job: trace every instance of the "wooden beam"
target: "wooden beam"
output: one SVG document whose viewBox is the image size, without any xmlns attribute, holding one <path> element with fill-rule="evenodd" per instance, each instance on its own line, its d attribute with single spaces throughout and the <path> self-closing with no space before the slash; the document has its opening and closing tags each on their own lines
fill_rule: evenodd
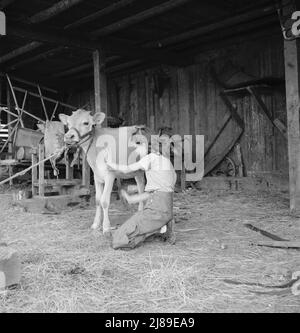
<svg viewBox="0 0 300 333">
<path fill-rule="evenodd" d="M 45 163 L 41 161 L 43 161 L 45 157 L 45 148 L 43 144 L 40 144 L 39 147 L 39 163 L 40 161 L 39 168 L 38 176 L 39 178 L 39 195 L 40 197 L 44 197 L 45 193 Z"/>
<path fill-rule="evenodd" d="M 50 7 L 45 10 L 41 11 L 34 15 L 30 17 L 26 22 L 30 24 L 35 24 L 43 22 L 55 16 L 77 4 L 84 0 L 63 0 Z M 31 42 L 7 54 L 3 55 L 0 59 L 0 64 L 19 56 L 34 50 L 43 45 L 41 42 Z M 0 5 L 1 7 L 1 2 Z"/>
<path fill-rule="evenodd" d="M 278 120 L 278 118 L 276 122 L 273 116 L 270 112 L 266 105 L 262 99 L 260 95 L 255 87 L 248 87 L 247 89 L 254 98 L 254 99 L 263 112 L 262 111 L 262 115 L 266 117 L 275 128 L 277 128 L 284 137 L 286 140 L 287 138 L 286 129 L 282 128 L 282 125 L 285 126 Z"/>
<path fill-rule="evenodd" d="M 114 73 L 130 67 L 132 67 L 140 65 L 143 63 L 143 60 L 135 60 L 131 61 L 123 63 L 107 68 L 106 72 L 109 73 Z"/>
<path fill-rule="evenodd" d="M 33 24 L 40 23 L 53 17 L 68 9 L 84 0 L 64 0 L 36 14 L 28 19 L 26 23 Z M 0 64 L 2 59 L 2 63 L 6 61 L 10 60 L 17 56 L 22 55 L 37 48 L 43 44 L 34 42 L 25 45 L 18 49 L 6 54 L 0 58 Z M 93 14 L 85 18 L 88 22 L 90 19 L 94 19 L 89 17 L 96 15 L 95 19 L 97 18 L 101 17 L 101 12 L 103 16 L 104 15 L 108 14 L 113 11 L 132 2 L 137 0 L 126 0 L 124 1 L 120 1 L 109 6 L 100 11 Z M 73 26 L 67 26 L 63 28 L 67 30 L 71 28 Z M 75 26 L 81 25 L 80 19 Z M 0 4 L 0 8 L 1 10 L 1 5 L 3 1 Z M 12 0 L 6 0 L 7 2 Z M 20 62 L 20 67 L 22 64 Z M 25 64 L 27 64 L 25 60 Z M 40 56 L 43 57 L 43 55 Z M 39 58 L 36 59 L 39 60 Z"/>
<path fill-rule="evenodd" d="M 138 0 L 119 0 L 121 1 L 117 1 L 110 5 L 94 13 L 65 26 L 64 29 L 68 30 L 69 29 L 75 28 L 82 25 L 95 20 L 112 13 L 118 10 L 128 6 L 132 4 Z"/>
<path fill-rule="evenodd" d="M 13 81 L 19 82 L 36 88 L 37 84 L 37 83 L 32 82 L 13 76 L 9 75 L 10 79 Z M 51 88 L 47 87 L 41 85 L 40 87 L 44 90 L 57 94 L 58 92 L 58 91 Z M 6 74 L 0 72 L 0 77 L 2 77 L 6 78 Z"/>
<path fill-rule="evenodd" d="M 1 1 L 0 2 L 0 10 L 3 10 L 4 9 L 16 1 L 17 0 L 3 0 Z"/>
<path fill-rule="evenodd" d="M 299 115 L 300 95 L 300 83 L 299 79 L 300 63 L 300 40 L 292 41 L 285 41 L 284 45 L 285 63 L 286 85 L 287 114 L 288 124 L 288 140 L 289 162 L 290 199 L 290 208 L 292 213 L 299 214 L 300 212 L 300 144 L 299 146 L 300 138 L 300 128 L 299 123 L 300 119 Z"/>
<path fill-rule="evenodd" d="M 190 30 L 186 32 L 169 37 L 153 42 L 149 42 L 143 46 L 151 48 L 154 47 L 159 47 L 161 48 L 170 45 L 178 43 L 206 34 L 222 29 L 242 23 L 256 19 L 265 16 L 269 15 L 273 13 L 276 14 L 275 6 L 265 6 L 261 8 L 251 11 L 245 12 L 247 13 L 242 13 L 233 17 L 232 16 L 214 23 L 205 25 L 195 29 Z"/>
<path fill-rule="evenodd" d="M 64 71 L 62 71 L 56 74 L 52 75 L 52 77 L 56 78 L 65 77 L 70 75 L 75 74 L 82 71 L 89 70 L 93 68 L 93 66 L 92 62 L 90 63 L 84 64 L 79 66 L 73 67 Z"/>
<path fill-rule="evenodd" d="M 33 185 L 38 182 L 38 168 L 37 166 L 32 169 L 32 194 L 34 198 L 37 194 L 37 188 Z M 36 151 L 32 153 L 32 165 L 36 165 L 38 162 L 37 152 Z"/>
<path fill-rule="evenodd" d="M 95 100 L 95 112 L 97 113 L 104 112 L 108 117 L 108 107 L 107 84 L 107 80 L 105 72 L 105 55 L 102 48 L 98 50 L 94 51 L 93 55 L 94 73 L 94 78 Z M 104 127 L 107 126 L 107 116 L 103 124 Z"/>
<path fill-rule="evenodd" d="M 152 61 L 158 63 L 162 64 L 166 64 L 174 66 L 186 66 L 192 62 L 192 58 L 190 57 L 178 55 L 176 53 L 162 50 L 150 49 L 145 48 L 136 46 L 130 43 L 124 41 L 120 39 L 111 37 L 107 38 L 102 38 L 103 43 L 106 47 L 107 51 L 114 54 L 118 54 L 129 58 L 134 59 L 140 58 Z"/>
<path fill-rule="evenodd" d="M 33 41 L 35 42 L 32 42 L 23 46 L 13 50 L 13 51 L 6 54 L 2 56 L 0 56 L 0 64 L 1 64 L 15 58 L 31 51 L 34 50 L 42 45 L 42 43 Z"/>
<path fill-rule="evenodd" d="M 74 74 L 81 73 L 79 72 L 85 71 L 85 75 L 87 73 L 89 73 L 90 77 L 92 74 L 93 65 L 92 60 L 91 62 L 83 64 L 78 66 L 74 66 L 65 70 L 59 72 L 59 73 L 52 75 L 52 77 L 57 78 L 59 78 L 73 75 Z M 117 56 L 111 56 L 113 57 L 106 58 L 106 65 L 110 62 L 116 60 L 120 58 Z"/>
<path fill-rule="evenodd" d="M 275 248 L 292 249 L 300 249 L 300 241 L 261 241 L 259 242 L 253 243 L 253 245 L 257 245 L 258 246 Z"/>
<path fill-rule="evenodd" d="M 106 66 L 105 74 L 113 74 L 117 72 L 122 71 L 129 68 L 140 65 L 144 63 L 142 60 L 133 60 L 131 61 L 130 61 L 113 66 L 110 67 Z M 89 78 L 93 76 L 94 74 L 92 70 L 91 71 L 87 70 L 85 73 L 81 73 L 72 77 L 72 79 L 76 80 L 80 79 Z"/>
<path fill-rule="evenodd" d="M 88 38 L 84 38 L 80 41 L 75 37 L 54 33 L 50 31 L 46 32 L 39 29 L 39 32 L 35 32 L 27 26 L 19 26 L 15 24 L 8 27 L 7 35 L 38 41 L 36 42 L 25 45 L 15 53 L 15 50 L 3 56 L 3 62 L 7 59 L 12 59 L 16 56 L 19 56 L 35 49 L 42 45 L 41 43 L 50 43 L 56 45 L 60 45 L 91 50 L 95 51 L 99 46 L 92 41 L 88 42 Z M 160 51 L 154 50 L 143 50 L 143 48 L 137 47 L 123 41 L 111 39 L 105 43 L 109 45 L 111 50 L 116 53 L 125 56 L 136 59 L 145 57 L 148 59 L 171 65 L 179 66 L 186 65 L 186 61 L 175 54 L 169 52 L 164 54 Z M 141 20 L 177 7 L 191 0 L 171 0 L 138 14 L 133 17 L 134 21 Z M 75 1 L 68 1 L 64 0 L 49 8 L 48 10 L 40 12 L 29 19 L 29 23 L 39 23 L 56 15 L 62 10 L 66 10 L 68 5 L 75 5 Z M 113 10 L 113 5 L 111 5 L 109 10 Z M 125 3 L 128 5 L 129 1 Z M 130 23 L 127 21 L 126 25 Z M 116 3 L 114 9 L 117 5 Z"/>
<path fill-rule="evenodd" d="M 51 18 L 56 16 L 61 13 L 82 2 L 85 0 L 62 0 L 50 7 L 42 11 L 41 11 L 34 15 L 29 18 L 27 22 L 33 24 L 40 23 L 45 21 Z"/>
<path fill-rule="evenodd" d="M 96 19 L 109 14 L 117 10 L 125 7 L 138 0 L 122 0 L 117 2 L 116 2 L 109 6 L 105 7 L 105 8 L 64 27 L 65 30 L 69 30 L 78 26 Z M 64 1 L 61 2 L 29 18 L 28 22 L 32 24 L 35 23 L 39 23 L 56 15 L 60 13 L 59 10 L 66 10 L 67 1 L 64 5 Z M 34 48 L 32 43 L 26 45 L 21 48 L 23 52 L 19 51 L 18 55 L 24 54 L 28 52 L 37 48 L 42 45 L 41 43 Z M 28 63 L 25 59 L 24 64 L 26 64 L 38 60 L 44 57 L 44 55 L 42 54 L 37 56 L 33 58 L 29 59 Z M 4 63 L 6 56 L 10 60 L 15 56 L 14 51 L 7 54 L 2 57 Z M 24 65 L 21 61 L 17 66 L 18 67 Z M 52 52 L 48 51 L 44 54 L 46 56 Z M 71 3 L 75 6 L 76 1 Z"/>
<path fill-rule="evenodd" d="M 154 62 L 177 66 L 183 66 L 189 63 L 190 59 L 187 57 L 178 56 L 177 54 L 160 50 L 151 50 L 135 46 L 131 43 L 125 42 L 123 40 L 115 38 L 103 38 L 101 44 L 100 42 L 89 39 L 89 36 L 83 35 L 73 35 L 54 32 L 49 29 L 43 29 L 39 27 L 38 31 L 29 26 L 13 24 L 7 27 L 8 36 L 13 36 L 25 39 L 34 40 L 41 42 L 49 43 L 55 45 L 60 45 L 94 51 L 103 47 L 110 52 L 119 55 L 125 56 L 131 59 L 143 58 Z"/>
<path fill-rule="evenodd" d="M 96 43 L 90 41 L 86 38 L 81 39 L 71 35 L 61 34 L 49 29 L 43 29 L 41 28 L 35 29 L 27 25 L 8 24 L 7 29 L 7 35 L 25 39 L 26 40 L 33 40 L 44 43 L 82 49 L 91 50 L 95 50 L 96 46 Z"/>
<path fill-rule="evenodd" d="M 289 172 L 290 196 L 290 209 L 292 213 L 297 215 L 300 214 L 300 144 L 299 146 L 300 138 L 300 116 L 299 112 L 300 98 L 300 40 L 297 39 L 293 41 L 284 41 L 285 72 L 286 86 L 287 115 L 288 135 Z M 297 8 L 295 7 L 285 9 L 285 14 L 291 16 L 292 12 Z"/>
<path fill-rule="evenodd" d="M 13 65 L 7 68 L 7 71 L 14 70 L 25 65 L 27 65 L 34 62 L 45 59 L 54 55 L 68 48 L 62 47 L 61 46 L 56 48 L 48 50 L 37 55 L 18 62 L 14 62 Z M 1 62 L 1 57 L 0 59 L 0 64 Z"/>
<path fill-rule="evenodd" d="M 13 110 L 11 101 L 10 90 L 8 82 L 6 82 L 6 90 L 7 106 L 9 110 Z M 11 139 L 8 139 L 9 145 L 8 144 L 8 149 L 9 157 L 12 158 L 13 154 L 13 148 Z M 12 125 L 8 126 L 8 136 L 9 138 L 11 137 L 12 129 Z M 13 119 L 12 120 L 12 116 L 9 112 L 7 115 L 7 122 L 10 123 Z"/>
<path fill-rule="evenodd" d="M 162 14 L 171 10 L 187 3 L 192 0 L 170 0 L 166 2 L 136 14 L 125 18 L 112 24 L 96 30 L 91 34 L 96 37 L 109 35 L 117 31 L 121 30 L 130 26 L 146 20 L 154 16 Z"/>
</svg>

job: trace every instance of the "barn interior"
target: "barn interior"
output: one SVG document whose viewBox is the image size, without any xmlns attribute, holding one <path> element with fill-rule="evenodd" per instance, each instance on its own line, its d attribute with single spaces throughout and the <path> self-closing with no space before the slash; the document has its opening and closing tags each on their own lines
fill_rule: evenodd
<svg viewBox="0 0 300 333">
<path fill-rule="evenodd" d="M 227 231 L 233 227 L 239 230 L 238 214 L 246 214 L 246 220 L 264 228 L 268 225 L 284 236 L 297 235 L 300 208 L 299 149 L 300 132 L 299 121 L 299 40 L 290 34 L 291 25 L 285 23 L 294 11 L 300 8 L 298 1 L 251 0 L 204 0 L 113 0 L 0 0 L 0 10 L 6 14 L 6 35 L 0 37 L 0 82 L 1 126 L 0 163 L 10 176 L 16 172 L 14 167 L 32 165 L 31 154 L 15 145 L 15 134 L 21 127 L 36 131 L 38 121 L 58 120 L 58 113 L 70 114 L 78 108 L 107 114 L 106 126 L 114 126 L 144 124 L 157 134 L 161 128 L 171 128 L 172 134 L 189 135 L 205 135 L 204 179 L 189 184 L 183 171 L 179 177 L 181 192 L 176 200 L 176 213 L 182 221 L 190 220 L 193 234 L 189 239 L 189 231 L 182 231 L 182 241 L 177 254 L 192 242 L 195 256 L 202 253 L 195 244 L 199 238 L 196 206 L 200 206 L 207 219 L 200 232 L 212 225 L 215 231 L 225 218 Z M 280 277 L 285 279 L 298 262 L 287 254 L 289 250 L 266 252 L 261 248 L 246 250 L 232 240 L 229 233 L 220 232 L 217 237 L 218 250 L 213 250 L 216 243 L 200 238 L 217 257 L 213 272 L 219 276 L 229 275 L 229 267 L 242 267 L 246 275 L 258 278 L 260 270 L 264 270 L 264 260 L 269 261 L 268 269 L 274 275 L 262 278 L 261 282 L 278 283 Z M 247 304 L 229 286 L 221 297 L 219 289 L 220 285 L 196 280 L 197 285 L 208 283 L 201 296 L 208 301 L 201 304 L 188 294 L 176 304 L 175 310 L 225 311 L 228 303 L 234 311 L 247 308 Z M 299 303 L 287 295 L 284 302 L 280 303 L 275 293 L 266 305 L 254 300 L 240 287 L 239 291 L 253 306 L 250 311 L 263 311 L 296 309 Z M 150 306 L 143 301 L 138 302 L 119 291 L 122 300 L 131 299 L 131 311 L 147 308 L 165 310 L 169 306 L 160 302 L 162 289 Z M 81 265 L 88 255 L 75 246 L 82 230 L 74 229 L 68 237 Z M 111 300 L 97 305 L 100 311 L 125 309 L 118 305 L 115 293 Z M 214 192 L 205 197 L 196 191 L 234 191 L 233 196 L 223 200 Z M 52 309 L 82 310 L 77 299 L 73 305 L 51 304 Z M 63 211 L 61 217 L 53 217 L 53 224 L 65 218 L 64 232 L 71 227 L 71 217 Z M 13 238 L 16 225 L 7 215 L 7 236 Z M 87 186 L 90 171 L 86 165 L 81 174 Z M 194 201 L 193 219 L 184 209 Z M 221 300 L 218 304 L 208 297 L 209 290 Z M 225 268 L 219 265 L 226 250 L 228 254 Z M 285 268 L 275 273 L 275 265 L 281 260 Z M 71 253 L 62 245 L 61 250 L 69 253 L 62 259 L 71 260 Z M 276 193 L 256 195 L 259 190 L 275 191 Z M 29 309 L 49 309 L 44 301 L 40 308 L 33 306 Z M 21 114 L 22 121 L 16 121 L 12 113 Z M 167 281 L 166 276 L 159 275 L 161 286 Z M 24 223 L 18 234 L 29 232 Z M 94 261 L 99 247 L 91 249 Z M 175 284 L 178 296 L 184 291 L 172 280 Z M 120 264 L 116 270 L 120 269 L 120 280 L 125 268 Z M 94 243 L 91 235 L 85 235 L 85 240 Z M 63 271 L 71 276 L 73 266 Z M 61 235 L 56 233 L 51 241 L 60 239 Z M 187 189 L 191 189 L 191 199 L 187 199 Z M 149 251 L 155 251 L 155 245 L 148 245 Z M 207 231 L 208 239 L 217 235 Z M 186 281 L 188 291 L 194 283 Z M 70 174 L 66 171 L 66 181 L 71 181 Z M 207 207 L 215 209 L 212 217 Z M 109 267 L 103 274 L 113 274 Z M 225 297 L 232 292 L 234 296 L 229 300 Z M 249 194 L 238 195 L 240 189 Z M 237 298 L 240 308 L 234 308 Z M 83 219 L 78 210 L 76 218 Z M 177 281 L 186 277 L 176 275 Z M 26 245 L 27 251 L 36 251 Z M 103 259 L 99 265 L 108 265 Z M 144 251 L 138 259 L 142 262 Z M 130 257 L 132 266 L 135 259 Z M 108 260 L 113 267 L 113 259 Z M 36 225 L 33 219 L 29 224 Z M 285 227 L 290 223 L 291 230 Z M 195 278 L 192 272 L 188 277 Z"/>
<path fill-rule="evenodd" d="M 2 74 L 1 105 L 15 104 L 5 75 L 22 80 L 10 83 L 18 89 L 15 94 L 20 107 L 24 100 L 24 88 L 29 94 L 23 107 L 40 119 L 45 119 L 45 113 L 56 119 L 59 112 L 70 113 L 73 109 L 82 107 L 94 111 L 101 110 L 113 119 L 123 119 L 126 124 L 145 124 L 155 131 L 162 127 L 169 127 L 178 135 L 205 135 L 205 175 L 246 176 L 262 176 L 279 175 L 286 178 L 289 172 L 286 124 L 285 60 L 283 48 L 283 40 L 278 11 L 288 5 L 271 1 L 240 2 L 236 1 L 215 1 L 211 2 L 187 1 L 118 1 L 113 3 L 102 1 L 27 1 L 3 1 L 0 8 L 5 12 L 7 19 L 7 36 L 1 38 L 0 67 Z M 37 119 L 23 114 L 25 127 L 36 129 Z M 39 88 L 48 99 L 41 102 Z M 1 122 L 7 124 L 12 120 L 10 115 Z M 230 156 L 237 143 L 239 152 Z M 24 80 L 36 85 L 24 87 Z M 60 101 L 57 109 L 56 101 Z M 244 87 L 238 90 L 230 89 Z"/>
</svg>

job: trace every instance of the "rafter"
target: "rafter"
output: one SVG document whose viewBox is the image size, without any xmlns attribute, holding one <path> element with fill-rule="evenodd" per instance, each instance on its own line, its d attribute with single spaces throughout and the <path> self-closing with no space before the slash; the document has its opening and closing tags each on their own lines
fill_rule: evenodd
<svg viewBox="0 0 300 333">
<path fill-rule="evenodd" d="M 48 57 L 52 56 L 57 53 L 66 49 L 68 48 L 61 46 L 58 47 L 53 49 L 52 47 L 51 49 L 36 55 L 36 56 L 31 57 L 24 60 L 18 61 L 20 62 L 13 63 L 13 65 L 7 68 L 9 69 L 6 70 L 14 70 L 25 65 L 27 65 L 34 62 L 45 59 Z M 0 59 L 0 64 L 1 62 L 1 57 Z"/>
<path fill-rule="evenodd" d="M 119 71 L 134 67 L 135 68 L 140 65 L 144 64 L 146 63 L 142 60 L 132 60 L 120 64 L 109 67 L 106 69 L 106 73 L 111 74 L 113 74 Z M 84 73 L 79 73 L 75 76 L 72 77 L 72 79 L 82 79 L 89 78 L 93 76 L 93 70 L 91 69 L 92 70 L 88 70 Z"/>
<path fill-rule="evenodd" d="M 38 42 L 32 42 L 28 44 L 27 44 L 8 53 L 2 56 L 0 56 L 0 64 L 1 64 L 10 60 L 33 50 L 34 50 L 42 45 L 42 43 Z"/>
<path fill-rule="evenodd" d="M 148 9 L 144 11 L 128 17 L 109 25 L 99 29 L 98 29 L 91 33 L 93 37 L 105 36 L 120 30 L 130 26 L 146 20 L 156 15 L 159 15 L 166 12 L 192 1 L 193 0 L 170 0 L 154 7 Z"/>
<path fill-rule="evenodd" d="M 138 0 L 119 0 L 121 1 L 117 1 L 110 5 L 94 13 L 65 26 L 64 29 L 68 30 L 69 29 L 75 28 L 82 25 L 90 22 L 112 13 L 118 10 L 126 7 L 132 4 Z"/>
<path fill-rule="evenodd" d="M 62 0 L 50 7 L 42 11 L 41 11 L 27 19 L 26 22 L 29 24 L 35 24 L 43 22 L 78 4 L 85 0 Z M 42 45 L 42 43 L 33 42 L 25 45 L 16 50 L 14 50 L 4 55 L 0 59 L 0 63 L 3 63 L 14 58 L 27 53 L 36 49 Z M 9 2 L 12 2 L 12 0 L 2 0 L 0 3 L 0 10 L 2 3 L 8 5 Z"/>
<path fill-rule="evenodd" d="M 32 87 L 36 87 L 37 85 L 37 83 L 28 81 L 20 78 L 18 77 L 13 76 L 9 75 L 10 79 L 13 81 L 22 83 L 28 85 Z M 57 94 L 58 92 L 58 91 L 48 87 L 44 86 L 39 86 L 43 89 L 50 92 Z M 1 72 L 0 73 L 0 78 L 6 78 L 6 74 Z"/>
<path fill-rule="evenodd" d="M 17 27 L 12 27 L 7 33 L 27 39 L 36 40 L 40 42 L 50 43 L 88 49 L 93 49 L 85 42 L 76 42 L 71 39 L 68 41 L 68 37 L 64 38 L 63 36 L 57 36 L 57 38 L 52 34 L 48 34 L 48 38 L 42 32 L 38 33 L 38 39 L 36 38 L 34 33 L 29 31 L 28 29 L 23 31 Z M 122 42 L 122 44 L 125 48 L 129 47 L 129 52 L 118 47 L 117 43 L 105 41 L 106 43 L 114 53 L 115 52 L 132 58 L 133 55 L 135 59 L 140 56 L 156 61 L 160 58 L 164 58 L 169 63 L 177 65 L 183 61 L 178 61 L 178 57 L 173 54 L 160 54 L 156 51 L 150 52 L 137 47 L 134 47 Z M 34 23 L 39 23 L 54 16 L 67 9 L 84 0 L 63 0 L 49 8 L 36 14 L 27 21 L 33 24 Z M 138 18 L 134 18 L 134 20 L 140 20 L 145 19 L 158 13 L 162 13 L 168 10 L 170 10 L 192 0 L 171 0 L 141 13 Z M 32 45 L 27 44 L 22 47 L 24 54 L 25 54 L 29 48 L 31 52 L 34 48 Z M 107 7 L 106 12 L 112 11 L 121 6 L 116 3 L 114 8 L 113 5 Z M 129 4 L 129 1 L 121 1 L 122 5 Z M 2 56 L 11 59 L 12 53 L 9 55 Z M 36 44 L 36 48 L 40 46 L 42 44 Z M 17 55 L 21 55 L 20 49 Z M 136 52 L 133 54 L 130 51 Z"/>
<path fill-rule="evenodd" d="M 271 14 L 276 12 L 274 6 L 266 6 L 261 8 L 238 15 L 224 19 L 214 23 L 205 25 L 195 29 L 190 30 L 186 32 L 179 34 L 160 40 L 153 42 L 148 43 L 143 46 L 148 48 L 157 47 L 163 47 L 174 44 L 182 42 L 186 40 L 191 39 L 200 35 L 207 34 L 215 31 L 219 29 L 222 29 L 255 19 L 263 17 Z"/>
<path fill-rule="evenodd" d="M 91 62 L 82 64 L 80 65 L 74 66 L 65 70 L 61 71 L 58 73 L 51 75 L 54 78 L 59 78 L 68 76 L 92 69 L 93 67 L 93 65 L 92 60 Z M 106 59 L 106 64 L 107 64 L 120 58 L 117 56 L 113 56 Z"/>
<path fill-rule="evenodd" d="M 12 25 L 8 24 L 7 29 L 7 35 L 25 39 L 26 40 L 32 40 L 40 42 L 45 43 L 62 46 L 66 46 L 76 48 L 90 50 L 95 50 L 95 43 L 88 40 L 88 38 L 81 39 L 74 37 L 70 35 L 62 34 L 52 30 L 48 29 L 41 29 L 43 28 L 35 29 L 28 25 L 23 25 L 25 24 L 20 25 L 16 23 Z"/>
<path fill-rule="evenodd" d="M 52 76 L 52 77 L 57 78 L 65 77 L 85 70 L 89 70 L 93 68 L 93 66 L 92 62 L 78 66 L 74 67 L 73 67 L 69 69 L 62 71 L 53 75 Z"/>
<path fill-rule="evenodd" d="M 58 33 L 48 29 L 43 29 L 39 28 L 39 32 L 29 26 L 13 24 L 14 25 L 8 25 L 7 30 L 8 35 L 30 40 L 34 40 L 39 42 L 52 44 L 58 46 L 65 46 L 93 51 L 104 46 L 108 50 L 115 55 L 122 55 L 132 59 L 143 58 L 151 61 L 163 63 L 176 66 L 182 66 L 187 63 L 188 59 L 179 56 L 174 53 L 160 50 L 154 50 L 141 48 L 119 39 L 113 38 L 103 38 L 100 42 L 89 39 L 89 36 L 83 35 L 74 35 Z"/>
<path fill-rule="evenodd" d="M 0 3 L 0 10 L 3 10 L 4 9 L 16 1 L 17 0 L 1 0 Z"/>
<path fill-rule="evenodd" d="M 42 11 L 41 11 L 34 15 L 29 18 L 27 23 L 29 23 L 34 24 L 43 22 L 59 14 L 84 1 L 85 0 L 62 0 L 50 7 Z"/>
</svg>

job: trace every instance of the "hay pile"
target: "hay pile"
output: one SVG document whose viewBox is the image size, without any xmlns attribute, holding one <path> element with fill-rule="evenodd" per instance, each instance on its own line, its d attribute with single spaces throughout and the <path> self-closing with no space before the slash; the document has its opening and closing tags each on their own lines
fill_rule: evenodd
<svg viewBox="0 0 300 333">
<path fill-rule="evenodd" d="M 20 289 L 9 291 L 8 296 L 0 298 L 0 312 L 175 312 L 300 312 L 300 299 L 287 290 L 281 295 L 257 295 L 252 291 L 267 291 L 262 287 L 226 284 L 223 280 L 228 279 L 245 282 L 277 285 L 288 281 L 295 270 L 300 270 L 300 257 L 298 251 L 251 247 L 248 242 L 262 239 L 262 236 L 243 227 L 243 223 L 250 223 L 288 239 L 294 239 L 300 235 L 300 225 L 298 220 L 289 216 L 287 202 L 278 194 L 272 196 L 268 193 L 255 194 L 235 193 L 205 193 L 191 190 L 189 193 L 176 195 L 174 211 L 176 216 L 177 244 L 173 246 L 155 239 L 130 252 L 115 251 L 110 248 L 100 233 L 88 229 L 93 220 L 94 210 L 75 210 L 56 216 L 26 214 L 10 206 L 10 197 L 1 195 L 0 207 L 2 214 L 0 225 L 5 235 L 5 241 L 12 243 L 21 255 L 23 266 L 23 277 Z M 115 224 L 122 222 L 122 216 L 129 213 L 116 202 L 112 208 L 112 219 Z"/>
</svg>

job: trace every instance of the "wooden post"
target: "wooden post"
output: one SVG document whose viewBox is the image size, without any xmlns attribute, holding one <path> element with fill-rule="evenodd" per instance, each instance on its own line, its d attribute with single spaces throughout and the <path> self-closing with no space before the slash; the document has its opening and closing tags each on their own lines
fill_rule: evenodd
<svg viewBox="0 0 300 333">
<path fill-rule="evenodd" d="M 95 112 L 97 113 L 104 112 L 108 117 L 108 109 L 107 86 L 107 78 L 105 72 L 105 55 L 103 49 L 94 51 L 93 55 L 94 71 L 94 78 L 95 100 Z M 105 127 L 107 126 L 107 116 L 102 126 Z"/>
<path fill-rule="evenodd" d="M 73 173 L 74 169 L 71 166 L 71 165 L 70 161 L 67 161 L 66 164 L 66 180 L 73 180 Z"/>
<path fill-rule="evenodd" d="M 284 41 L 285 70 L 286 88 L 287 113 L 288 135 L 289 172 L 290 196 L 290 207 L 291 213 L 296 215 L 300 214 L 300 122 L 299 112 L 300 98 L 300 55 L 300 39 L 296 39 L 292 41 Z M 291 18 L 292 13 L 296 8 L 290 8 L 286 14 Z"/>
<path fill-rule="evenodd" d="M 44 196 L 45 192 L 45 182 L 44 171 L 45 163 L 41 163 L 39 166 L 39 196 L 42 197 Z M 45 145 L 41 144 L 39 146 L 39 161 L 40 161 L 44 160 L 45 156 L 44 146 Z"/>
<path fill-rule="evenodd" d="M 37 195 L 37 186 L 36 188 L 35 183 L 37 183 L 38 179 L 38 168 L 36 167 L 35 166 L 32 170 L 32 195 L 33 197 Z M 32 165 L 33 165 L 37 164 L 38 160 L 37 155 L 37 151 L 33 151 L 32 156 Z"/>
<path fill-rule="evenodd" d="M 12 142 L 13 138 L 12 133 L 12 126 L 10 125 L 8 127 L 8 136 L 9 140 L 8 145 L 8 158 L 11 159 L 13 158 L 13 146 Z M 12 110 L 11 105 L 10 90 L 8 82 L 7 83 L 6 89 L 7 99 L 7 106 L 9 110 Z M 7 115 L 7 123 L 10 124 L 11 122 L 12 121 L 12 117 L 8 112 Z M 11 177 L 13 173 L 12 167 L 11 165 L 8 167 L 9 171 L 9 177 Z M 13 184 L 13 180 L 9 180 L 11 181 L 9 183 L 11 187 Z"/>
</svg>

